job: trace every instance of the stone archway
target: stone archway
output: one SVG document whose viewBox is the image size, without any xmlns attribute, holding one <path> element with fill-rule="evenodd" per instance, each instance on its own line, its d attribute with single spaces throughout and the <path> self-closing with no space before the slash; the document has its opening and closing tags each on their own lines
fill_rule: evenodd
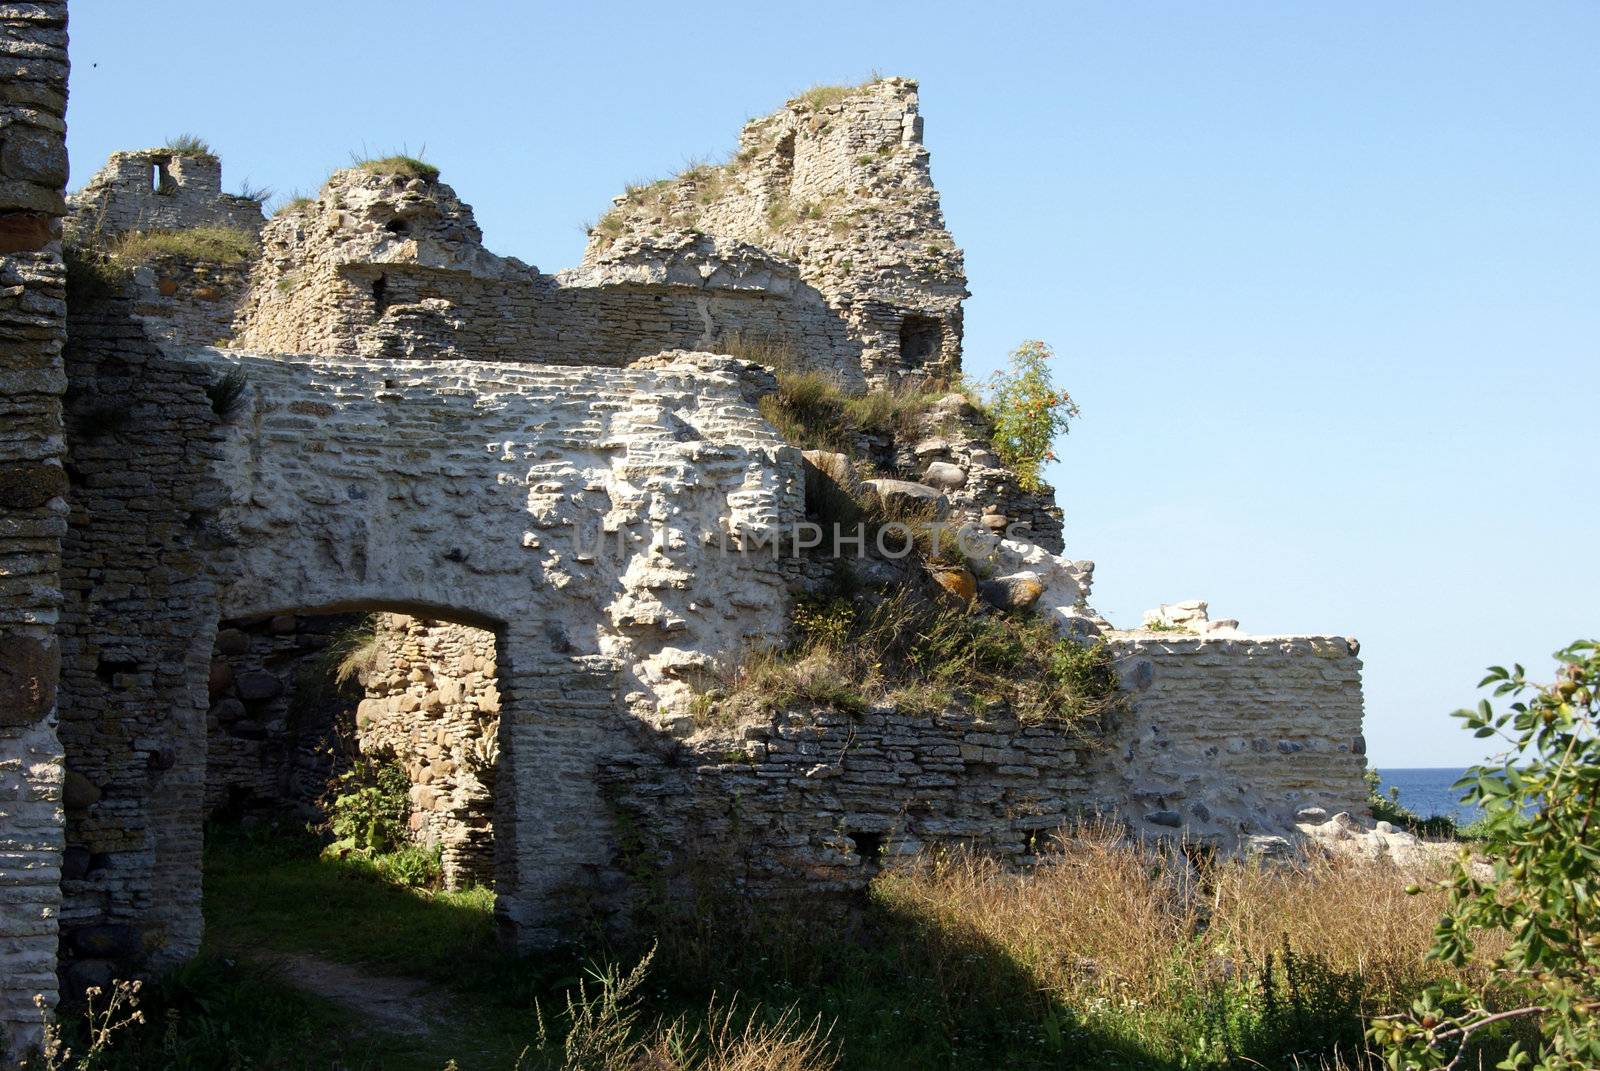
<svg viewBox="0 0 1600 1071">
<path fill-rule="evenodd" d="M 778 628 L 786 585 L 777 560 L 737 550 L 769 535 L 801 509 L 798 456 L 760 419 L 736 361 L 688 354 L 629 369 L 226 356 L 201 351 L 198 358 L 246 378 L 245 404 L 229 421 L 215 470 L 230 493 L 220 518 L 230 546 L 216 562 L 219 615 L 226 618 L 346 610 L 384 610 L 484 627 L 494 632 L 499 715 L 495 834 L 497 913 L 510 942 L 525 949 L 558 941 L 573 914 L 620 909 L 624 896 L 609 813 L 594 776 L 600 762 L 638 749 L 639 735 L 674 724 L 674 701 L 687 697 L 682 673 L 749 636 Z"/>
<path fill-rule="evenodd" d="M 507 942 L 526 949 L 562 940 L 572 916 L 621 909 L 626 901 L 608 809 L 595 782 L 597 767 L 683 722 L 687 671 L 744 639 L 781 629 L 787 587 L 779 560 L 749 548 L 770 538 L 801 510 L 800 457 L 759 417 L 743 364 L 721 356 L 671 353 L 628 368 L 284 357 L 135 346 L 118 322 L 79 324 L 73 355 L 85 413 L 74 435 L 75 521 L 67 549 L 62 734 L 69 772 L 63 951 L 77 985 L 130 964 L 152 970 L 175 964 L 199 949 L 208 676 L 219 621 L 288 613 L 387 610 L 487 627 L 494 631 L 501 720 L 495 823 L 497 910 Z M 220 412 L 207 391 L 230 375 L 244 383 L 239 403 Z M 130 414 L 114 432 L 95 431 L 97 409 L 116 403 Z"/>
</svg>

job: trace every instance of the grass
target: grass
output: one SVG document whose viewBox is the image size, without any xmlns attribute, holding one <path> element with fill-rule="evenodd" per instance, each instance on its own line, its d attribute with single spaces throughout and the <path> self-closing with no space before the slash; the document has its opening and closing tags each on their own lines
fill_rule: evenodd
<svg viewBox="0 0 1600 1071">
<path fill-rule="evenodd" d="M 291 212 L 298 212 L 314 204 L 314 198 L 301 194 L 295 194 L 287 199 L 274 210 L 273 215 L 276 216 Z"/>
<path fill-rule="evenodd" d="M 779 391 L 761 398 L 760 411 L 788 442 L 805 449 L 822 449 L 850 454 L 856 453 L 859 436 L 870 435 L 912 439 L 941 430 L 926 426 L 934 405 L 951 392 L 970 393 L 961 380 L 911 381 L 857 395 L 846 392 L 829 372 L 799 369 L 785 359 L 784 349 L 770 345 L 749 347 L 740 339 L 729 339 L 723 343 L 724 352 L 774 366 L 778 374 Z"/>
<path fill-rule="evenodd" d="M 174 155 L 216 160 L 217 156 L 206 141 L 198 136 L 188 133 L 183 133 L 167 139 L 164 147 Z"/>
<path fill-rule="evenodd" d="M 814 111 L 822 110 L 860 92 L 882 80 L 881 76 L 874 72 L 867 80 L 854 85 L 814 85 L 796 96 L 791 103 L 799 104 Z"/>
<path fill-rule="evenodd" d="M 640 936 L 522 960 L 497 948 L 488 892 L 432 893 L 395 887 L 368 865 L 317 858 L 318 844 L 302 836 L 210 829 L 205 870 L 206 947 L 198 961 L 163 980 L 145 1007 L 150 1024 L 127 1033 L 105 1068 L 317 1067 L 427 1069 L 594 1068 L 667 1071 L 819 1071 L 835 1061 L 846 1071 L 1109 1069 L 1133 1071 L 1376 1068 L 1359 1044 L 1365 1016 L 1404 1006 L 1420 985 L 1452 969 L 1425 958 L 1444 893 L 1404 894 L 1405 884 L 1429 876 L 1380 865 L 1310 856 L 1279 867 L 1235 859 L 1191 862 L 1180 852 L 1128 841 L 1105 823 L 1086 823 L 1041 846 L 1043 863 L 1023 873 L 965 851 L 938 852 L 880 874 L 852 909 L 822 896 L 761 902 L 736 895 L 691 844 L 678 846 L 693 901 L 642 903 Z M 427 998 L 445 1011 L 427 1037 L 399 1039 L 374 1031 L 350 1010 L 298 992 L 269 957 L 293 951 L 435 983 Z M 1511 1037 L 1506 1032 L 1485 1042 L 1483 1066 L 1492 1066 Z"/>
<path fill-rule="evenodd" d="M 217 416 L 225 420 L 238 410 L 248 386 L 247 374 L 240 368 L 234 368 L 225 373 L 222 378 L 206 387 L 206 393 L 212 409 Z"/>
<path fill-rule="evenodd" d="M 418 157 L 404 154 L 396 154 L 377 158 L 364 158 L 355 160 L 353 167 L 375 174 L 394 175 L 419 179 L 429 183 L 436 182 L 440 175 L 440 168 Z"/>
<path fill-rule="evenodd" d="M 256 238 L 251 232 L 242 228 L 217 225 L 205 225 L 181 230 L 129 231 L 112 240 L 107 251 L 113 259 L 129 265 L 141 264 L 162 256 L 178 256 L 228 265 L 240 263 L 253 257 L 256 251 Z"/>
<path fill-rule="evenodd" d="M 838 597 L 802 602 L 794 609 L 790 634 L 782 646 L 753 648 L 708 679 L 698 711 L 705 723 L 738 724 L 806 703 L 857 714 L 878 703 L 892 703 L 904 710 L 931 712 L 956 706 L 1008 713 L 1026 723 L 1050 722 L 1089 739 L 1102 720 L 1121 706 L 1112 659 L 1104 645 L 1082 646 L 1060 636 L 1046 617 L 1029 614 L 1007 614 L 903 589 L 886 598 L 851 601 Z"/>
</svg>

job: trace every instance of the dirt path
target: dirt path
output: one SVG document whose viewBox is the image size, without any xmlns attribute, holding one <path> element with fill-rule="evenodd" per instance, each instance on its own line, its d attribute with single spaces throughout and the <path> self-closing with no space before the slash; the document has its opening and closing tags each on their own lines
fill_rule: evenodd
<svg viewBox="0 0 1600 1071">
<path fill-rule="evenodd" d="M 361 968 L 302 953 L 272 953 L 259 955 L 260 960 L 280 968 L 282 980 L 295 987 L 348 1008 L 373 1028 L 397 1035 L 420 1036 L 431 1034 L 437 1025 L 448 1020 L 448 1002 L 427 983 L 417 979 L 373 974 Z"/>
</svg>

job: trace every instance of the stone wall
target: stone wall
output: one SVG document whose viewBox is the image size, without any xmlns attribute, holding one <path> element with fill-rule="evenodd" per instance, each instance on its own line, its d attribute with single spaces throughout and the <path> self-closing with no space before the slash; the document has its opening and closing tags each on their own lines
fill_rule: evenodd
<svg viewBox="0 0 1600 1071">
<path fill-rule="evenodd" d="M 205 225 L 235 227 L 255 233 L 262 225 L 261 202 L 221 191 L 221 161 L 211 153 L 155 148 L 114 152 L 83 188 L 66 198 L 76 227 L 86 234 L 112 236 L 131 230 L 181 230 Z"/>
<path fill-rule="evenodd" d="M 67 436 L 70 512 L 63 567 L 61 738 L 67 757 L 67 854 L 62 876 L 62 976 L 68 987 L 105 983 L 114 971 L 132 966 L 154 969 L 182 962 L 198 948 L 207 686 L 218 613 L 210 561 L 224 545 L 215 517 L 224 495 L 210 472 L 217 461 L 220 418 L 205 393 L 216 373 L 202 364 L 169 358 L 150 342 L 127 302 L 74 302 L 69 319 Z"/>
<path fill-rule="evenodd" d="M 925 715 L 882 706 L 858 717 L 824 710 L 796 710 L 735 731 L 710 730 L 663 756 L 658 750 L 606 765 L 605 776 L 612 803 L 648 834 L 642 846 L 650 856 L 631 865 L 662 866 L 669 875 L 696 854 L 712 857 L 726 879 L 753 895 L 862 888 L 882 864 L 929 848 L 965 844 L 1027 866 L 1060 827 L 1089 816 L 1107 816 L 1144 835 L 1269 850 L 1293 834 L 1297 811 L 1307 808 L 1365 813 L 1358 658 L 1350 640 L 1317 637 L 1212 639 L 1129 634 L 1111 640 L 1132 702 L 1101 733 L 1081 734 L 1049 722 L 1032 725 L 955 710 Z"/>
<path fill-rule="evenodd" d="M 361 679 L 365 694 L 356 714 L 357 738 L 363 755 L 395 755 L 412 780 L 411 833 L 419 843 L 440 849 L 446 887 L 493 883 L 494 870 L 493 807 L 498 760 L 500 697 L 495 677 L 495 638 L 492 632 L 467 626 L 386 613 L 375 621 L 377 648 Z"/>
<path fill-rule="evenodd" d="M 321 818 L 319 804 L 332 778 L 343 767 L 354 744 L 354 712 L 360 695 L 357 685 L 337 686 L 328 647 L 343 631 L 360 629 L 361 616 L 348 614 L 301 616 L 286 614 L 251 620 L 223 622 L 217 635 L 209 682 L 205 811 L 207 817 L 234 818 L 256 816 L 311 821 Z"/>
<path fill-rule="evenodd" d="M 622 365 L 667 349 L 713 349 L 733 336 L 782 342 L 819 368 L 858 369 L 860 346 L 849 338 L 844 321 L 788 266 L 738 243 L 686 236 L 656 244 L 629 260 L 550 276 L 486 250 L 469 207 L 440 181 L 352 168 L 334 173 L 314 200 L 284 209 L 263 230 L 263 251 L 239 319 L 238 345 L 258 351 L 383 358 L 505 360 L 525 363 Z"/>
<path fill-rule="evenodd" d="M 134 303 L 134 313 L 142 320 L 150 337 L 176 345 L 224 345 L 230 342 L 238 309 L 249 291 L 249 263 L 221 263 L 175 254 L 156 255 L 133 270 L 127 293 Z"/>
<path fill-rule="evenodd" d="M 57 1001 L 56 952 L 63 842 L 62 754 L 57 727 L 61 542 L 66 527 L 61 396 L 64 390 L 65 276 L 59 237 L 67 163 L 64 139 L 68 64 L 65 2 L 45 1 L 0 5 L 0 322 L 0 1061 L 37 1040 L 40 1017 L 36 996 L 51 1010 Z"/>
</svg>

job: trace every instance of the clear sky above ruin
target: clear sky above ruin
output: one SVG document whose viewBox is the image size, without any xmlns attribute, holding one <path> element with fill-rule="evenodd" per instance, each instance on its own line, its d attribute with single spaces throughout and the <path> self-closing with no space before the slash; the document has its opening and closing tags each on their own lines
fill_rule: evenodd
<svg viewBox="0 0 1600 1071">
<path fill-rule="evenodd" d="M 1600 498 L 1593 493 L 1599 360 L 1600 7 L 1583 1 L 1540 5 L 1233 3 L 1203 9 L 1160 3 L 681 5 L 353 2 L 250 5 L 82 0 L 72 7 L 73 67 L 69 141 L 75 188 L 116 148 L 149 147 L 185 130 L 204 136 L 223 157 L 226 181 L 308 192 L 355 154 L 422 151 L 475 209 L 490 248 L 556 271 L 579 261 L 583 229 L 625 184 L 728 152 L 743 121 L 815 82 L 857 82 L 874 69 L 921 79 L 927 141 L 950 228 L 968 254 L 967 369 L 981 376 L 1022 338 L 1049 339 L 1084 415 L 1050 474 L 1067 515 L 1067 554 L 1097 560 L 1096 607 L 1120 624 L 1159 602 L 1200 597 L 1250 631 L 1335 631 L 1360 637 L 1367 666 L 1367 733 L 1377 766 L 1456 765 L 1483 753 L 1445 714 L 1471 700 L 1482 665 L 1516 658 L 1543 670 L 1557 645 L 1600 632 Z"/>
</svg>

